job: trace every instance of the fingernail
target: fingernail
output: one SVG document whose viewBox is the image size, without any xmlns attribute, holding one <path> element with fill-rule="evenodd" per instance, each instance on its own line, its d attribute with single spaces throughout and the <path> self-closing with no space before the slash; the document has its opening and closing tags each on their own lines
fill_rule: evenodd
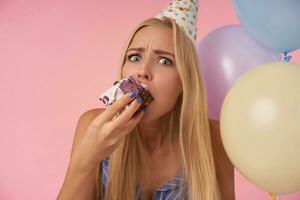
<svg viewBox="0 0 300 200">
<path fill-rule="evenodd" d="M 136 92 L 132 92 L 130 95 L 130 98 L 134 98 L 136 96 Z"/>
<path fill-rule="evenodd" d="M 138 97 L 138 103 L 142 103 L 142 98 L 140 97 Z"/>
</svg>

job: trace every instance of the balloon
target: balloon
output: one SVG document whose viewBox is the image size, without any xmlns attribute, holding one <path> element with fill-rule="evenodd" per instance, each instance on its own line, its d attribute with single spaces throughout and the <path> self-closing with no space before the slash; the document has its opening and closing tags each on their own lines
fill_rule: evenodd
<svg viewBox="0 0 300 200">
<path fill-rule="evenodd" d="M 243 176 L 256 185 L 266 191 L 276 194 L 289 194 L 300 190 L 300 65 L 283 62 L 275 62 L 257 66 L 241 76 L 227 94 L 221 109 L 220 124 L 221 138 L 226 152 L 235 167 Z"/>
<path fill-rule="evenodd" d="M 233 4 L 236 11 L 238 17 L 242 25 L 259 41 L 266 46 L 275 50 L 279 52 L 289 52 L 300 48 L 300 1 L 298 0 L 233 0 Z"/>
<path fill-rule="evenodd" d="M 198 55 L 207 89 L 208 101 L 208 107 L 209 117 L 215 120 L 219 120 L 220 111 L 223 100 L 226 94 L 229 89 L 239 77 L 241 75 L 256 65 L 270 62 L 279 61 L 281 60 L 281 55 L 263 46 L 259 43 L 240 25 L 232 25 L 228 26 L 222 27 L 208 34 L 198 45 Z"/>
</svg>

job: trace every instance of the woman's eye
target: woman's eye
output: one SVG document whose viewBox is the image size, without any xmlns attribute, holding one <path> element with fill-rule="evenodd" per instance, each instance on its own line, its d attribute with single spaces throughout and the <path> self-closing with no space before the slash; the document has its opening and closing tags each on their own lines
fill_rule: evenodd
<svg viewBox="0 0 300 200">
<path fill-rule="evenodd" d="M 161 59 L 160 57 L 159 63 L 165 65 L 172 65 L 173 63 L 170 59 L 163 57 Z M 128 59 L 132 62 L 135 62 L 140 60 L 141 59 L 139 55 L 137 54 L 131 54 L 133 55 L 128 55 Z"/>
<path fill-rule="evenodd" d="M 128 58 L 129 60 L 134 62 L 138 60 L 139 58 L 139 56 L 135 54 L 131 55 L 129 55 Z"/>
<path fill-rule="evenodd" d="M 169 65 L 173 64 L 172 61 L 168 60 L 170 59 L 165 58 L 161 58 L 159 62 L 159 63 Z"/>
</svg>

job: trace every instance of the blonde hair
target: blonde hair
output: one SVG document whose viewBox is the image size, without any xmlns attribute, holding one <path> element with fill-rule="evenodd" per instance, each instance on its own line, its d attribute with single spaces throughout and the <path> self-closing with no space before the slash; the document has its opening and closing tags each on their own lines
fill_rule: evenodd
<svg viewBox="0 0 300 200">
<path fill-rule="evenodd" d="M 210 132 L 210 128 L 208 116 L 206 91 L 203 79 L 200 73 L 200 68 L 195 47 L 192 42 L 179 27 L 173 19 L 164 17 L 163 20 L 152 18 L 146 20 L 136 27 L 129 37 L 124 47 L 121 58 L 121 67 L 117 78 L 122 80 L 122 68 L 124 64 L 126 56 L 126 52 L 135 34 L 142 28 L 146 26 L 164 25 L 172 28 L 175 59 L 179 75 L 182 82 L 183 92 L 179 97 L 172 111 L 161 118 L 164 120 L 162 134 L 170 134 L 172 139 L 177 138 L 179 145 L 181 155 L 170 155 L 173 156 L 181 156 L 183 163 L 183 181 L 180 183 L 187 183 L 188 187 L 188 200 L 220 200 L 220 195 L 217 180 Z M 137 126 L 133 131 L 126 136 L 117 149 L 110 156 L 109 168 L 110 170 L 109 177 L 105 194 L 105 200 L 131 200 L 135 198 L 136 192 L 136 188 L 141 178 L 150 176 L 150 172 L 147 169 L 147 162 Z M 101 196 L 101 182 L 100 178 L 101 172 L 97 172 L 97 190 L 96 199 L 99 200 Z"/>
</svg>

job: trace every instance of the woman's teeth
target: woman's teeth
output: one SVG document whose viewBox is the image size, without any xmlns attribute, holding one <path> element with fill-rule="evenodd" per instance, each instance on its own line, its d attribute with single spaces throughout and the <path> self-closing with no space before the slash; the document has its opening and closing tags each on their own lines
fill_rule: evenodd
<svg viewBox="0 0 300 200">
<path fill-rule="evenodd" d="M 142 83 L 139 85 L 142 85 L 144 88 L 148 89 L 149 88 L 146 84 Z"/>
</svg>

